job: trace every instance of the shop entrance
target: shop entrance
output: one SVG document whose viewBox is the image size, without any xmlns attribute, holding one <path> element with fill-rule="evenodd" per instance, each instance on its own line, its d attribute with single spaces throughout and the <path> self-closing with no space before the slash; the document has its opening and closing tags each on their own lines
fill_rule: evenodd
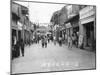
<svg viewBox="0 0 100 75">
<path fill-rule="evenodd" d="M 93 46 L 94 36 L 94 22 L 90 22 L 86 24 L 84 24 L 84 26 L 86 33 L 86 38 L 85 36 L 86 40 L 86 46 L 88 47 L 92 47 Z"/>
</svg>

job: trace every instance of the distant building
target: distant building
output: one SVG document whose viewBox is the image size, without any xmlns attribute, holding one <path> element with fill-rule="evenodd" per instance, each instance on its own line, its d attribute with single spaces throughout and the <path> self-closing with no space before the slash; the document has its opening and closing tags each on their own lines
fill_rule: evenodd
<svg viewBox="0 0 100 75">
<path fill-rule="evenodd" d="M 51 23 L 55 25 L 58 24 L 59 24 L 59 20 L 60 10 L 56 11 L 55 11 L 52 16 L 51 19 Z"/>
<path fill-rule="evenodd" d="M 67 27 L 67 31 L 69 35 L 72 35 L 73 33 L 79 32 L 79 5 L 69 5 L 69 6 L 67 6 L 68 12 L 67 14 L 68 14 L 68 20 L 66 20 L 65 24 L 66 24 L 66 27 Z M 69 26 L 69 22 L 71 26 Z M 68 25 L 68 27 L 67 26 Z M 69 27 L 69 28 L 68 28 Z"/>
<path fill-rule="evenodd" d="M 54 13 L 51 19 L 51 21 L 54 25 L 55 31 L 54 29 L 54 34 L 57 38 L 57 40 L 60 36 L 61 37 L 65 38 L 65 33 L 63 37 L 63 33 L 64 29 L 65 31 L 64 24 L 68 18 L 67 11 L 67 9 L 65 5 L 63 8 L 60 8 L 62 9 L 55 12 Z M 56 26 L 55 27 L 55 25 L 56 25 Z"/>
</svg>

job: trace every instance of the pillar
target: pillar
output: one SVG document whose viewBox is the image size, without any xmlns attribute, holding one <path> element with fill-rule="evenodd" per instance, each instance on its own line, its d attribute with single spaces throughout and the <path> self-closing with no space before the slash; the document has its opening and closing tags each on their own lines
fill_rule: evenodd
<svg viewBox="0 0 100 75">
<path fill-rule="evenodd" d="M 18 28 L 16 31 L 16 38 L 18 42 Z"/>
<path fill-rule="evenodd" d="M 24 41 L 24 24 L 22 27 L 22 38 Z"/>
<path fill-rule="evenodd" d="M 83 41 L 84 35 L 84 27 L 81 23 L 81 19 L 79 22 L 79 34 L 78 45 L 79 47 L 83 47 L 84 39 Z"/>
<path fill-rule="evenodd" d="M 95 14 L 94 19 L 94 44 L 93 42 L 94 46 L 93 44 L 94 50 L 96 50 L 96 7 L 94 7 L 94 12 L 95 12 L 94 16 Z"/>
</svg>

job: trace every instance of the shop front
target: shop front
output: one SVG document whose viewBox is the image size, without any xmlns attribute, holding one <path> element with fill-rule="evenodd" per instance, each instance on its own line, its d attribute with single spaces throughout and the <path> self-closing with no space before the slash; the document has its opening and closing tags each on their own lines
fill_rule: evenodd
<svg viewBox="0 0 100 75">
<path fill-rule="evenodd" d="M 95 7 L 91 6 L 88 6 L 84 8 L 80 11 L 80 20 L 79 29 L 80 27 L 79 31 L 81 36 L 83 36 L 82 40 L 83 38 L 83 40 L 80 44 L 79 46 L 83 48 L 85 48 L 88 49 L 86 48 L 93 50 L 95 49 L 96 41 L 96 35 L 95 37 L 96 33 L 96 32 L 95 28 L 96 30 L 95 24 L 95 9 L 94 11 Z M 80 42 L 80 39 L 79 40 Z"/>
</svg>

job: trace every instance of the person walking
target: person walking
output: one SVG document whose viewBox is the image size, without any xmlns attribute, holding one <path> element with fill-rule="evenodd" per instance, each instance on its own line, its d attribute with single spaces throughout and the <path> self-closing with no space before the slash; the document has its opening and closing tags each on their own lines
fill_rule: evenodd
<svg viewBox="0 0 100 75">
<path fill-rule="evenodd" d="M 42 42 L 42 48 L 44 48 L 44 38 L 43 36 L 41 40 Z"/>
<path fill-rule="evenodd" d="M 47 37 L 45 35 L 44 43 L 45 45 L 45 49 L 47 46 Z"/>
<path fill-rule="evenodd" d="M 68 39 L 68 48 L 72 48 L 72 38 L 69 34 Z"/>
<path fill-rule="evenodd" d="M 16 57 L 17 57 L 17 41 L 16 37 L 13 37 L 12 41 L 13 39 L 12 43 L 13 41 L 12 46 L 12 59 Z"/>
<path fill-rule="evenodd" d="M 20 41 L 18 40 L 16 41 L 15 50 L 15 57 L 19 57 L 20 55 Z"/>
<path fill-rule="evenodd" d="M 54 35 L 54 45 L 56 45 L 56 37 Z"/>
<path fill-rule="evenodd" d="M 39 45 L 39 39 L 40 41 L 39 34 L 37 38 L 37 42 Z"/>
<path fill-rule="evenodd" d="M 76 38 L 75 40 L 75 34 L 72 34 L 72 46 L 75 45 L 76 46 L 75 42 Z"/>
<path fill-rule="evenodd" d="M 48 44 L 50 41 L 50 37 L 48 35 Z"/>
<path fill-rule="evenodd" d="M 59 37 L 59 46 L 62 46 L 62 39 L 63 38 Z"/>
<path fill-rule="evenodd" d="M 22 38 L 20 42 L 21 50 L 22 56 L 24 56 L 24 42 Z"/>
<path fill-rule="evenodd" d="M 76 35 L 76 46 L 78 49 L 78 42 L 79 36 L 78 38 L 79 32 L 77 32 Z"/>
</svg>

